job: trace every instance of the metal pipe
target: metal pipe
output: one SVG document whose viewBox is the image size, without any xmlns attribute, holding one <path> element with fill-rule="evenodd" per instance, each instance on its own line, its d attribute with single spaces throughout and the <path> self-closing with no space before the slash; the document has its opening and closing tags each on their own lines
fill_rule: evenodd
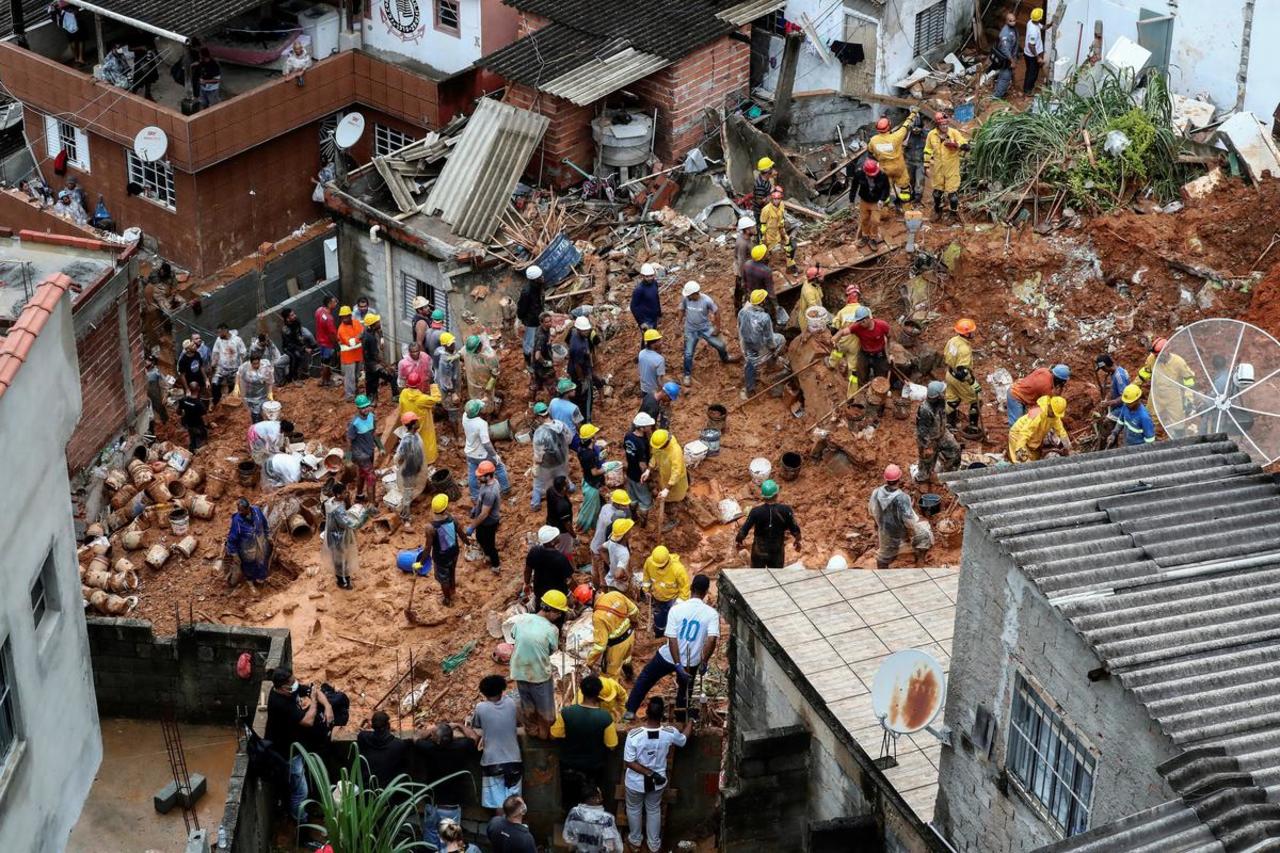
<svg viewBox="0 0 1280 853">
<path fill-rule="evenodd" d="M 104 17 L 115 20 L 148 33 L 186 45 L 190 44 L 190 38 L 174 32 L 157 27 L 139 19 L 128 16 L 83 0 L 68 0 L 69 4 Z"/>
</svg>

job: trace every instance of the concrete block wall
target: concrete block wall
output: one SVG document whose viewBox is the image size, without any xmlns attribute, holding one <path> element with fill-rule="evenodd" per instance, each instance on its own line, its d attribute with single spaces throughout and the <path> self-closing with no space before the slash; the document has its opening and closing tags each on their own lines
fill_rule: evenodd
<svg viewBox="0 0 1280 853">
<path fill-rule="evenodd" d="M 1102 664 L 1071 626 L 973 520 L 967 524 L 944 720 L 953 731 L 952 746 L 941 750 L 940 785 L 934 820 L 960 853 L 1003 853 L 1031 849 L 1059 840 L 1060 835 L 1039 804 L 1023 792 L 1005 769 L 1010 735 L 1010 713 L 1017 672 L 1021 673 L 1092 751 L 1096 761 L 1090 825 L 1100 825 L 1166 801 L 1175 796 L 1154 768 L 1177 753 L 1174 744 L 1114 676 L 1091 683 L 1087 674 Z M 975 714 L 980 704 L 995 716 L 995 735 L 990 757 L 972 745 Z"/>
<path fill-rule="evenodd" d="M 726 853 L 735 853 L 782 847 L 788 839 L 803 838 L 808 821 L 807 791 L 810 768 L 810 734 L 802 725 L 755 731 L 738 731 L 732 748 L 737 759 L 734 788 L 725 796 L 721 848 Z"/>
</svg>

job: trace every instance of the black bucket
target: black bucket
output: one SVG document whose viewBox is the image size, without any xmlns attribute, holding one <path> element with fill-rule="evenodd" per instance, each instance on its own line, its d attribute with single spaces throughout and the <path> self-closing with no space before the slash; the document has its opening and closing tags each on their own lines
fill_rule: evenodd
<svg viewBox="0 0 1280 853">
<path fill-rule="evenodd" d="M 919 499 L 919 505 L 922 514 L 926 516 L 934 516 L 940 511 L 942 499 L 940 494 L 934 493 L 923 493 Z"/>
<path fill-rule="evenodd" d="M 780 469 L 780 476 L 782 480 L 792 481 L 798 478 L 800 468 L 803 462 L 803 458 L 801 454 L 794 452 L 787 452 L 782 454 Z"/>
</svg>

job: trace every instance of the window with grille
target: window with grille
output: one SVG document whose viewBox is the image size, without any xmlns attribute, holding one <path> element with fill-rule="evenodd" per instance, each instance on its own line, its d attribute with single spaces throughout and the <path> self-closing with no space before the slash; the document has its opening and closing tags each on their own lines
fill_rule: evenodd
<svg viewBox="0 0 1280 853">
<path fill-rule="evenodd" d="M 435 0 L 435 25 L 437 29 L 456 35 L 460 35 L 460 5 L 459 0 Z"/>
<path fill-rule="evenodd" d="M 82 172 L 90 172 L 89 146 L 87 136 L 83 131 L 71 124 L 52 117 L 45 117 L 45 145 L 47 154 L 51 159 L 56 157 L 61 153 L 66 152 L 68 165 Z"/>
<path fill-rule="evenodd" d="M 947 0 L 940 1 L 916 14 L 914 52 L 916 56 L 920 56 L 941 45 L 945 40 L 945 34 L 947 14 Z"/>
<path fill-rule="evenodd" d="M 46 557 L 40 571 L 33 581 L 30 593 L 31 610 L 35 627 L 39 629 L 49 614 L 57 609 L 55 590 L 55 565 L 52 550 Z"/>
<path fill-rule="evenodd" d="M 126 151 L 129 182 L 142 188 L 142 196 L 172 211 L 176 211 L 176 195 L 172 166 L 166 161 L 147 162 L 138 157 L 132 150 Z"/>
<path fill-rule="evenodd" d="M 374 133 L 374 156 L 385 156 L 415 141 L 416 137 L 387 126 L 380 124 L 375 124 Z"/>
<path fill-rule="evenodd" d="M 19 721 L 17 716 L 15 686 L 13 678 L 13 669 L 9 644 L 7 639 L 0 648 L 0 769 L 7 763 L 19 741 Z"/>
<path fill-rule="evenodd" d="M 1018 673 L 1012 705 L 1006 769 L 1024 792 L 1043 807 L 1047 816 L 1066 837 L 1088 830 L 1092 789 L 1096 765 L 1095 759 L 1079 739 L 1026 681 L 1022 675 Z"/>
<path fill-rule="evenodd" d="M 767 14 L 757 21 L 756 25 L 760 28 L 769 33 L 780 35 L 786 35 L 786 19 L 782 11 L 778 11 Z"/>
</svg>

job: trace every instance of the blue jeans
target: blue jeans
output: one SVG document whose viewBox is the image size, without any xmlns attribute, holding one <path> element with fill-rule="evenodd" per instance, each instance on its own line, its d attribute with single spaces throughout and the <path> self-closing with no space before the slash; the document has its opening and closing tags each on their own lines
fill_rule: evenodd
<svg viewBox="0 0 1280 853">
<path fill-rule="evenodd" d="M 525 326 L 522 341 L 522 351 L 527 359 L 532 354 L 534 347 L 534 341 L 538 326 Z"/>
<path fill-rule="evenodd" d="M 686 376 L 691 375 L 693 366 L 695 349 L 700 340 L 706 341 L 712 348 L 716 350 L 722 363 L 727 362 L 728 354 L 725 341 L 718 337 L 711 335 L 709 331 L 704 330 L 693 332 L 686 329 L 684 339 L 683 371 Z"/>
<path fill-rule="evenodd" d="M 299 754 L 294 754 L 289 761 L 289 803 L 290 815 L 300 822 L 304 820 L 303 804 L 308 794 L 308 788 L 303 757 Z"/>
<path fill-rule="evenodd" d="M 744 368 L 744 383 L 745 389 L 748 395 L 753 394 L 755 390 L 757 377 L 757 367 L 754 363 L 752 357 L 748 354 L 744 354 L 743 358 Z"/>
<path fill-rule="evenodd" d="M 460 823 L 461 817 L 461 806 L 439 806 L 428 802 L 424 809 L 422 831 L 423 841 L 432 844 L 437 849 L 443 849 L 443 845 L 439 836 L 438 829 L 442 820 L 447 819 Z"/>
<path fill-rule="evenodd" d="M 668 675 L 676 672 L 676 667 L 656 652 L 638 676 L 626 702 L 626 711 L 632 714 L 636 713 L 652 688 L 662 679 Z M 682 678 L 677 674 L 677 690 L 676 708 L 687 710 L 689 706 L 689 700 L 693 684 L 692 671 L 687 678 Z"/>
<path fill-rule="evenodd" d="M 1026 413 L 1026 406 L 1010 394 L 1007 397 L 1008 426 L 1012 427 L 1021 416 Z"/>
<path fill-rule="evenodd" d="M 476 470 L 483 459 L 475 459 L 468 457 L 468 486 L 472 503 L 477 500 L 479 485 Z M 495 460 L 496 469 L 495 474 L 501 491 L 504 495 L 510 488 L 508 473 L 504 463 L 499 460 Z"/>
</svg>

